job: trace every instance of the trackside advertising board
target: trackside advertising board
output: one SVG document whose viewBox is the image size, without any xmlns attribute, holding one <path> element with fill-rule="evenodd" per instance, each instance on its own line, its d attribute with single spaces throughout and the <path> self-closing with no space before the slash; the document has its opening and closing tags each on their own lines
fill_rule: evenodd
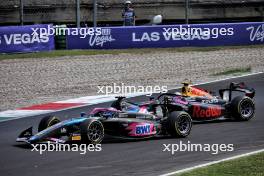
<svg viewBox="0 0 264 176">
<path fill-rule="evenodd" d="M 41 34 L 41 30 L 43 30 L 47 29 L 49 25 L 30 25 L 26 26 L 16 26 L 0 27 L 0 53 L 18 53 L 29 52 L 44 51 L 53 50 L 54 48 L 54 35 L 45 34 Z"/>
<path fill-rule="evenodd" d="M 67 49 L 115 49 L 138 48 L 145 48 L 160 47 L 164 48 L 169 47 L 184 47 L 188 46 L 193 47 L 220 46 L 247 45 L 264 44 L 264 23 L 260 22 L 248 23 L 229 23 L 207 24 L 176 25 L 156 26 L 121 27 L 86 28 L 80 28 L 78 32 L 74 29 L 70 29 L 70 34 L 67 35 Z"/>
</svg>

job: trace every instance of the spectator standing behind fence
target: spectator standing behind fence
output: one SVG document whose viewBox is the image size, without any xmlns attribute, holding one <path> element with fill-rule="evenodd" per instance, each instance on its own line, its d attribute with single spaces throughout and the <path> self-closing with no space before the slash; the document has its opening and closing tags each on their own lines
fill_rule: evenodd
<svg viewBox="0 0 264 176">
<path fill-rule="evenodd" d="M 134 10 L 132 7 L 132 5 L 131 1 L 126 1 L 125 3 L 125 7 L 122 13 L 123 21 L 123 25 L 126 26 L 135 26 L 135 18 L 136 18 Z"/>
</svg>

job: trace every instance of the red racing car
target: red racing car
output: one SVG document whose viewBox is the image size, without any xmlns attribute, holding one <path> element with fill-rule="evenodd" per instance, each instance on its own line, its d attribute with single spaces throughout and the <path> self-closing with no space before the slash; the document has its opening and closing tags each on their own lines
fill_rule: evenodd
<svg viewBox="0 0 264 176">
<path fill-rule="evenodd" d="M 254 116 L 255 112 L 255 105 L 253 99 L 255 92 L 254 88 L 249 88 L 243 83 L 231 83 L 227 89 L 223 89 L 219 90 L 219 96 L 215 96 L 208 91 L 194 86 L 190 86 L 188 82 L 183 82 L 184 86 L 182 88 L 181 93 L 165 93 L 160 95 L 147 106 L 145 106 L 144 113 L 156 114 L 155 109 L 151 106 L 158 106 L 162 109 L 162 113 L 159 115 L 166 119 L 167 116 L 173 112 L 177 113 L 179 116 L 182 115 L 187 116 L 193 120 L 198 121 L 204 121 L 220 119 L 225 119 L 229 118 L 242 121 L 246 121 L 250 119 Z M 121 98 L 113 103 L 112 107 L 122 111 L 131 112 L 138 112 L 142 111 L 142 107 L 138 104 L 125 101 Z"/>
</svg>

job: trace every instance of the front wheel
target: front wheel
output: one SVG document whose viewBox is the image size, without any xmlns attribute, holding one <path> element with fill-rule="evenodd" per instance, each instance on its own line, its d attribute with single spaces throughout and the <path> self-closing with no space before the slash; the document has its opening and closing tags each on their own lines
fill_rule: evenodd
<svg viewBox="0 0 264 176">
<path fill-rule="evenodd" d="M 176 137 L 185 137 L 189 135 L 192 127 L 192 121 L 191 117 L 187 112 L 181 111 L 174 111 L 169 114 L 167 124 L 167 130 L 170 135 Z"/>
<path fill-rule="evenodd" d="M 88 143 L 96 144 L 101 143 L 104 137 L 104 129 L 103 124 L 99 121 L 95 119 L 87 119 L 80 125 L 81 139 L 83 142 Z"/>
<path fill-rule="evenodd" d="M 47 117 L 43 117 L 39 124 L 38 128 L 38 132 L 42 131 L 47 128 L 52 126 L 60 122 L 60 119 L 54 116 L 45 116 Z"/>
</svg>

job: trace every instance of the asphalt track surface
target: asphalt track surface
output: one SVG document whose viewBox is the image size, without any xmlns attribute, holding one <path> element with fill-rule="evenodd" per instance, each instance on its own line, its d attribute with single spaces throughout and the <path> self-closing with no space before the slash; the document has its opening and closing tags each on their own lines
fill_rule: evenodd
<svg viewBox="0 0 264 176">
<path fill-rule="evenodd" d="M 227 86 L 232 81 L 238 82 L 243 81 L 247 84 L 256 89 L 256 95 L 255 99 L 256 107 L 256 114 L 254 118 L 247 122 L 237 122 L 231 121 L 225 122 L 203 123 L 195 124 L 190 135 L 185 139 L 177 139 L 167 138 L 128 142 L 121 141 L 109 142 L 102 144 L 103 151 L 99 152 L 89 152 L 84 155 L 80 155 L 79 152 L 47 152 L 41 155 L 37 152 L 32 152 L 30 148 L 24 148 L 16 144 L 15 140 L 18 134 L 24 129 L 33 125 L 36 127 L 39 121 L 42 116 L 24 118 L 0 123 L 0 175 L 6 175 L 49 176 L 72 175 L 76 176 L 81 175 L 158 175 L 200 164 L 264 148 L 264 74 L 255 75 L 202 85 L 200 86 L 214 91 Z M 177 152 L 174 156 L 167 152 L 162 152 L 163 148 L 163 144 L 179 144 L 180 140 L 187 144 L 188 139 L 191 143 L 210 144 L 234 144 L 235 152 L 221 152 L 217 155 L 213 155 L 208 152 Z M 81 111 L 89 111 L 93 108 L 98 106 L 102 107 L 110 105 L 108 102 L 102 104 L 55 113 L 58 117 L 66 118 L 78 115 Z M 140 101 L 146 99 L 143 97 L 137 97 L 132 100 Z"/>
</svg>

